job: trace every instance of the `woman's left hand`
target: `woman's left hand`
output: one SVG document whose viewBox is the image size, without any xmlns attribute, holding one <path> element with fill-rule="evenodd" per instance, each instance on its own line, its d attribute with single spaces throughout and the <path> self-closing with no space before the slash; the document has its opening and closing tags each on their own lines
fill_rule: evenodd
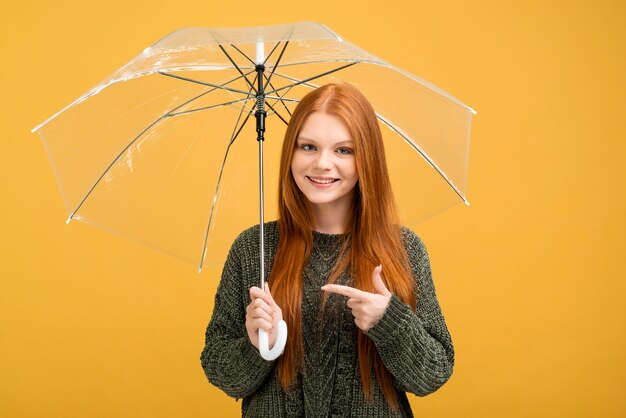
<svg viewBox="0 0 626 418">
<path fill-rule="evenodd" d="M 349 298 L 346 305 L 350 308 L 355 319 L 355 325 L 365 332 L 375 325 L 384 314 L 389 304 L 391 297 L 391 293 L 384 284 L 381 277 L 382 266 L 378 266 L 373 270 L 372 279 L 376 293 L 371 293 L 347 286 L 332 284 L 328 284 L 321 287 L 322 290 L 343 295 Z"/>
</svg>

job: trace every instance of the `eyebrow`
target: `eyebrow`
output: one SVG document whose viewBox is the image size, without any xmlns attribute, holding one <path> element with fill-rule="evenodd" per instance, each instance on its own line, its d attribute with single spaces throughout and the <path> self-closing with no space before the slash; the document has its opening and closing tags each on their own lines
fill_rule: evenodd
<svg viewBox="0 0 626 418">
<path fill-rule="evenodd" d="M 334 146 L 341 145 L 354 145 L 354 140 L 352 139 L 345 139 L 347 140 L 342 140 L 333 144 Z M 301 136 L 298 136 L 296 142 L 303 141 L 311 142 L 312 143 L 316 144 L 317 142 L 313 139 Z"/>
</svg>

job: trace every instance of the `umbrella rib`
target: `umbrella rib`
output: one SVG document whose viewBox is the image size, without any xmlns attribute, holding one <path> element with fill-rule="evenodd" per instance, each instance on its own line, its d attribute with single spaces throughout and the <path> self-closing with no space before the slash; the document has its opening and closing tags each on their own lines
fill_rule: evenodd
<svg viewBox="0 0 626 418">
<path fill-rule="evenodd" d="M 236 50 L 253 65 L 256 66 L 256 63 L 247 55 L 242 51 L 234 44 L 233 43 L 228 41 L 222 36 L 220 36 L 224 42 L 228 44 Z M 263 64 L 266 62 L 280 43 L 280 40 L 273 48 L 272 50 L 267 57 L 264 63 Z M 217 40 L 215 36 L 216 35 L 215 33 L 211 33 L 211 34 L 215 40 L 220 45 L 218 40 Z"/>
<path fill-rule="evenodd" d="M 228 44 L 236 50 L 244 57 L 249 61 L 253 64 L 252 65 L 256 66 L 256 63 L 235 45 L 233 44 Z M 264 66 L 268 60 L 274 52 L 281 42 L 279 41 L 272 49 L 268 55 L 263 63 Z"/>
<path fill-rule="evenodd" d="M 287 67 L 304 66 L 308 66 L 312 64 L 331 63 L 351 62 L 360 63 L 365 63 L 378 65 L 382 65 L 389 68 L 389 64 L 382 64 L 376 61 L 366 59 L 362 58 L 355 58 L 351 59 L 347 58 L 341 58 L 343 59 L 336 58 L 338 59 L 321 59 L 313 60 L 313 59 L 302 61 L 296 61 L 288 63 L 282 65 L 283 68 Z"/>
<path fill-rule="evenodd" d="M 289 89 L 281 96 L 279 93 L 278 97 L 265 96 L 267 100 L 267 98 L 272 98 L 276 99 L 276 104 L 279 100 L 283 105 L 290 117 L 292 116 L 291 112 L 288 108 L 286 103 L 283 101 L 286 100 L 283 95 L 285 95 L 291 90 Z M 271 88 L 275 88 L 268 78 L 266 86 L 269 84 Z M 278 115 L 278 114 L 274 108 L 268 103 L 270 102 L 266 102 L 267 105 Z M 279 116 L 284 122 L 288 124 L 283 118 Z"/>
<path fill-rule="evenodd" d="M 275 114 L 287 125 L 289 124 L 278 112 L 273 106 L 266 101 L 265 103 L 274 113 Z"/>
<path fill-rule="evenodd" d="M 265 59 L 263 63 L 264 67 L 265 66 L 269 59 L 275 51 L 280 44 L 281 43 L 280 41 L 276 43 L 276 44 L 272 49 Z"/>
<path fill-rule="evenodd" d="M 296 86 L 322 77 L 347 68 L 354 65 L 360 61 L 355 61 L 328 71 L 306 79 L 297 82 L 291 85 L 284 86 L 266 93 L 267 94 L 271 94 L 287 88 Z"/>
<path fill-rule="evenodd" d="M 256 63 L 247 55 L 240 50 L 237 46 L 233 44 L 228 44 L 232 47 L 237 51 L 253 65 L 256 65 Z"/>
<path fill-rule="evenodd" d="M 188 110 L 175 113 L 171 113 L 167 116 L 171 117 L 183 115 L 200 111 L 211 109 L 218 107 L 221 107 L 252 100 L 251 98 L 247 98 L 243 99 L 240 99 L 208 106 L 195 109 Z"/>
<path fill-rule="evenodd" d="M 425 159 L 428 163 L 444 180 L 455 192 L 463 201 L 464 203 L 469 204 L 469 203 L 466 199 L 460 192 L 456 186 L 445 174 L 431 158 L 418 146 L 410 139 L 408 135 L 395 126 L 385 118 L 382 116 L 377 114 L 377 118 L 384 124 L 400 136 L 420 155 Z"/>
<path fill-rule="evenodd" d="M 214 31 L 210 31 L 213 38 L 217 43 L 218 46 L 237 70 L 244 78 L 246 82 L 251 89 L 255 91 L 255 97 L 256 95 L 256 90 L 253 85 L 243 73 L 241 69 L 227 52 L 220 42 L 216 38 L 216 34 Z M 219 36 L 232 47 L 234 46 L 232 42 L 227 41 L 223 36 Z M 250 58 L 246 56 L 243 52 L 242 54 L 254 64 Z M 252 96 L 249 89 L 247 96 Z"/>
<path fill-rule="evenodd" d="M 292 114 L 287 105 L 284 101 L 290 102 L 299 103 L 299 100 L 289 98 L 285 98 L 270 96 L 271 97 L 266 97 L 266 101 L 268 99 L 275 99 L 273 105 L 270 105 L 269 102 L 266 102 L 269 108 L 270 107 L 276 114 L 276 110 L 271 106 L 276 106 L 280 101 L 283 105 L 283 107 L 288 114 L 291 119 L 292 115 Z"/>
<path fill-rule="evenodd" d="M 285 102 L 283 101 L 294 102 L 299 103 L 300 101 L 299 99 L 282 97 L 283 96 L 266 96 L 266 99 L 272 99 L 277 101 L 275 102 L 281 101 Z"/>
<path fill-rule="evenodd" d="M 270 96 L 266 95 L 266 98 L 269 98 L 276 99 L 276 102 L 281 101 L 281 103 L 283 103 L 285 109 L 291 118 L 292 114 L 288 107 L 284 102 L 285 101 L 297 102 L 298 104 L 301 100 L 290 98 L 285 98 L 285 97 L 294 87 L 295 86 L 290 86 L 281 96 L 279 93 L 278 97 Z M 289 79 L 289 78 L 278 73 L 275 73 L 279 76 L 284 77 Z M 270 83 L 270 87 L 274 88 L 273 84 Z M 306 83 L 302 85 L 309 86 L 307 82 Z M 298 81 L 294 79 L 293 79 L 290 81 Z"/>
<path fill-rule="evenodd" d="M 166 115 L 171 114 L 179 109 L 184 106 L 214 91 L 219 90 L 226 90 L 225 86 L 238 80 L 242 78 L 242 75 L 235 78 L 225 82 L 220 85 L 212 85 L 210 90 L 202 93 L 201 94 L 190 99 L 178 106 L 167 112 Z M 255 71 L 249 71 L 246 75 L 253 73 Z M 163 73 L 164 76 L 168 74 Z"/>
<path fill-rule="evenodd" d="M 288 76 L 278 72 L 275 73 L 278 77 L 282 77 L 290 81 L 296 82 L 301 81 L 293 77 Z M 319 85 L 312 84 L 307 82 L 303 82 L 299 84 L 301 84 L 304 86 L 309 87 L 313 89 L 315 89 L 319 87 Z M 289 89 L 283 96 L 287 94 L 290 89 L 296 86 L 295 84 L 289 86 Z"/>
<path fill-rule="evenodd" d="M 286 94 L 290 91 L 290 89 L 286 89 L 288 90 L 282 94 L 277 94 L 277 97 L 272 97 L 267 94 L 264 96 L 267 98 L 271 97 L 277 100 L 282 100 Z M 276 88 L 275 89 L 273 82 L 272 84 L 264 73 L 263 75 L 264 77 L 267 81 L 267 83 L 264 89 L 267 88 L 267 84 L 268 85 L 273 89 L 275 90 Z"/>
<path fill-rule="evenodd" d="M 269 97 L 270 98 L 275 100 L 273 104 L 274 106 L 279 102 L 283 103 L 283 107 L 289 115 L 290 119 L 292 117 L 292 113 L 291 112 L 285 103 L 285 101 L 300 103 L 298 102 L 300 101 L 293 99 L 277 98 L 273 97 Z M 276 110 L 268 103 L 270 102 L 266 102 L 269 108 L 270 107 L 276 114 Z M 266 96 L 266 101 L 268 98 L 268 97 L 267 98 Z"/>
<path fill-rule="evenodd" d="M 89 190 L 69 217 L 67 221 L 68 223 L 74 217 L 77 211 L 81 208 L 83 204 L 87 199 L 102 179 L 109 171 L 111 168 L 136 140 L 143 135 L 143 134 L 162 120 L 167 117 L 167 113 L 158 118 L 145 128 L 134 138 L 124 148 L 113 160 L 96 181 Z"/>
<path fill-rule="evenodd" d="M 206 248 L 208 240 L 209 231 L 212 224 L 216 206 L 219 188 L 228 156 L 232 145 L 242 130 L 248 120 L 254 111 L 254 109 L 248 112 L 248 113 L 244 120 L 238 128 L 239 122 L 243 113 L 245 106 L 243 106 L 240 112 L 232 134 L 228 144 L 218 176 L 207 226 L 205 232 L 205 236 L 201 259 L 199 267 L 199 271 L 201 272 L 206 254 Z"/>
<path fill-rule="evenodd" d="M 290 41 L 286 41 L 281 51 L 275 64 L 274 65 L 270 74 L 266 81 L 265 85 L 263 87 L 263 91 L 264 93 L 266 89 L 270 82 L 275 71 L 278 67 L 285 51 Z"/>
<path fill-rule="evenodd" d="M 164 76 L 175 78 L 180 80 L 198 84 L 216 88 L 217 89 L 228 91 L 236 93 L 244 94 L 248 96 L 253 96 L 247 92 L 242 90 L 224 87 L 225 84 L 221 85 L 218 85 L 210 83 L 192 79 L 168 73 L 162 71 L 158 71 L 158 73 Z M 247 81 L 246 75 L 244 75 L 240 70 L 241 76 L 229 81 L 229 83 L 243 77 Z M 250 74 L 251 72 L 247 73 Z"/>
<path fill-rule="evenodd" d="M 71 220 L 103 178 L 109 171 L 111 168 L 128 149 L 146 132 L 162 120 L 171 115 L 171 113 L 192 102 L 216 90 L 224 87 L 224 86 L 237 80 L 242 77 L 237 77 L 220 85 L 216 85 L 211 89 L 196 96 L 173 108 L 163 115 L 159 117 L 151 123 L 132 139 L 113 160 L 94 183 L 68 218 L 66 222 Z"/>
<path fill-rule="evenodd" d="M 244 78 L 247 83 L 251 89 L 252 90 L 254 90 L 256 96 L 257 90 L 247 77 L 245 77 L 242 71 L 225 49 L 220 43 L 218 46 L 230 61 L 236 69 Z M 247 94 L 250 96 L 250 90 Z"/>
<path fill-rule="evenodd" d="M 279 45 L 280 45 L 281 41 L 278 41 L 269 54 L 265 59 L 263 63 L 264 67 L 266 65 L 269 59 Z M 288 32 L 283 36 L 289 39 L 290 39 L 293 33 L 293 27 L 289 28 Z M 283 47 L 283 52 L 281 52 L 281 57 L 279 57 L 275 65 L 274 66 L 274 70 L 271 72 L 274 72 L 275 68 L 278 67 L 278 63 L 279 63 L 285 48 L 286 48 L 286 44 L 284 48 Z M 266 84 L 263 89 L 265 91 L 267 84 Z M 286 43 L 289 43 L 289 40 L 287 40 Z"/>
</svg>

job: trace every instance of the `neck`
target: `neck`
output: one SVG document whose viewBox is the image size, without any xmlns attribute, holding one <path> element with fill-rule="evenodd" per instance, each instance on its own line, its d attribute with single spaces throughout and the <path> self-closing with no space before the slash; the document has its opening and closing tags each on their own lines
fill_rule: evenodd
<svg viewBox="0 0 626 418">
<path fill-rule="evenodd" d="M 343 234 L 346 230 L 350 205 L 349 200 L 346 204 L 312 205 L 313 219 L 313 229 L 318 232 L 328 234 Z"/>
</svg>

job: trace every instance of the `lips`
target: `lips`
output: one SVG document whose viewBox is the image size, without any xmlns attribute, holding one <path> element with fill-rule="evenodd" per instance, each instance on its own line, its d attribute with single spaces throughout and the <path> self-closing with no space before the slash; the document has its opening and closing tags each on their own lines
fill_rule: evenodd
<svg viewBox="0 0 626 418">
<path fill-rule="evenodd" d="M 336 178 L 324 177 L 316 177 L 306 176 L 308 180 L 315 184 L 324 185 L 331 184 L 338 181 L 340 180 Z"/>
</svg>

